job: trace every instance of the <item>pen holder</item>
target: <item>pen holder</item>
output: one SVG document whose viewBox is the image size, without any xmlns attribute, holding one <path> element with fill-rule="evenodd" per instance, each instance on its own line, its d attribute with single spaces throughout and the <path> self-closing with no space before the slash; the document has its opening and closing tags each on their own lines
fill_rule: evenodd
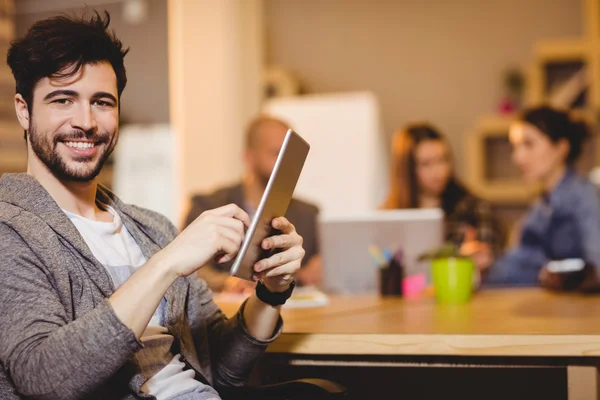
<svg viewBox="0 0 600 400">
<path fill-rule="evenodd" d="M 401 265 L 393 258 L 388 265 L 380 268 L 379 271 L 379 283 L 380 295 L 385 296 L 402 296 L 402 292 L 403 270 Z"/>
</svg>

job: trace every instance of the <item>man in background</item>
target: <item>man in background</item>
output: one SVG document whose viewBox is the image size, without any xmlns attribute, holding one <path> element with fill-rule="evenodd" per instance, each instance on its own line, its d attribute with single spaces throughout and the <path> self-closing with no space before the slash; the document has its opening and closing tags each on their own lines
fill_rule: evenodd
<svg viewBox="0 0 600 400">
<path fill-rule="evenodd" d="M 199 215 L 208 210 L 233 203 L 245 210 L 250 216 L 254 215 L 270 177 L 287 131 L 291 127 L 282 120 L 270 116 L 260 115 L 250 122 L 246 132 L 244 161 L 246 170 L 242 181 L 232 186 L 222 188 L 208 195 L 197 195 L 192 198 L 190 211 L 185 221 L 185 227 L 193 222 Z M 321 280 L 321 260 L 319 254 L 317 231 L 317 219 L 319 210 L 316 206 L 293 198 L 288 208 L 286 216 L 295 227 L 300 236 L 304 238 L 304 247 L 306 254 L 302 263 L 302 268 L 296 276 L 297 281 L 302 285 L 318 285 Z M 205 280 L 213 291 L 240 292 L 252 288 L 254 284 L 228 275 L 231 263 L 219 265 L 212 264 L 198 271 L 199 275 Z"/>
</svg>

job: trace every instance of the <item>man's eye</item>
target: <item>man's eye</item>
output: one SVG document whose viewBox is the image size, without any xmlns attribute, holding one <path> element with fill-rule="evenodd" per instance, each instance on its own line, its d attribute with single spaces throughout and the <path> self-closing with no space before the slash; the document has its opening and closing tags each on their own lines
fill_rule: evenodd
<svg viewBox="0 0 600 400">
<path fill-rule="evenodd" d="M 113 106 L 112 103 L 106 101 L 100 100 L 95 100 L 93 104 L 98 106 L 101 107 L 111 107 Z"/>
<path fill-rule="evenodd" d="M 62 99 L 57 99 L 53 101 L 52 102 L 52 103 L 64 105 L 70 104 L 72 102 L 68 99 L 64 98 Z"/>
</svg>

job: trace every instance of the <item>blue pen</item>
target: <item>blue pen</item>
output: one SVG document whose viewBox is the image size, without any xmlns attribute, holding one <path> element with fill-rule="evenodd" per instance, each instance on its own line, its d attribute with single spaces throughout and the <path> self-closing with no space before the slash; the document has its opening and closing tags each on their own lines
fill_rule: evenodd
<svg viewBox="0 0 600 400">
<path fill-rule="evenodd" d="M 391 251 L 387 248 L 383 250 L 383 256 L 385 259 L 388 264 L 392 259 L 393 256 L 392 255 Z"/>
</svg>

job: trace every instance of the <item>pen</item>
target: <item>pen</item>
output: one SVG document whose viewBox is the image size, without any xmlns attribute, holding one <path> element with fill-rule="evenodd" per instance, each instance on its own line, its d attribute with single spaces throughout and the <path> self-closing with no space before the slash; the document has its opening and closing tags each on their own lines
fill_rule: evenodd
<svg viewBox="0 0 600 400">
<path fill-rule="evenodd" d="M 386 262 L 387 263 L 389 264 L 393 257 L 391 251 L 387 248 L 386 247 L 383 251 L 383 256 Z"/>
<path fill-rule="evenodd" d="M 368 249 L 370 255 L 377 265 L 378 267 L 383 268 L 387 267 L 387 263 L 381 251 L 377 246 L 373 245 L 370 245 Z"/>
</svg>

